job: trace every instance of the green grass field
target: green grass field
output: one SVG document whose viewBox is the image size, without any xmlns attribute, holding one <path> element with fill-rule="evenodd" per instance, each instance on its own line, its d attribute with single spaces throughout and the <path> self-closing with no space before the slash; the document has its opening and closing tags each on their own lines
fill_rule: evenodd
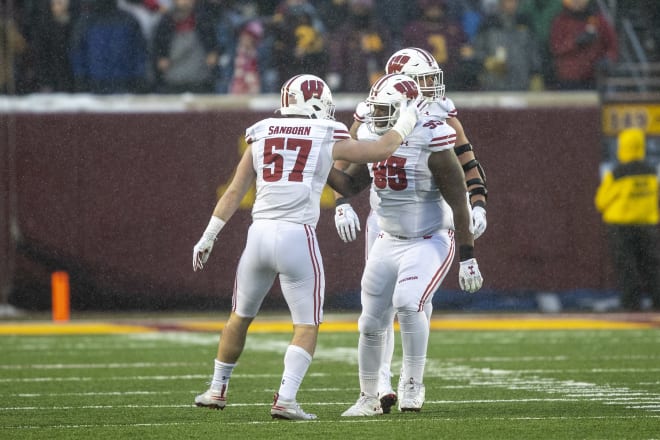
<svg viewBox="0 0 660 440">
<path fill-rule="evenodd" d="M 343 418 L 339 415 L 357 399 L 359 391 L 357 375 L 357 333 L 353 331 L 322 331 L 316 356 L 297 398 L 306 411 L 318 414 L 318 421 L 294 422 L 270 419 L 269 408 L 280 379 L 283 353 L 290 336 L 287 332 L 250 333 L 246 349 L 231 381 L 227 408 L 221 412 L 193 406 L 194 395 L 206 389 L 210 377 L 218 338 L 217 332 L 169 331 L 165 325 L 160 331 L 88 334 L 31 334 L 6 332 L 0 336 L 0 439 L 309 439 L 372 439 L 660 439 L 660 329 L 657 325 L 646 328 L 551 330 L 433 330 L 431 337 L 426 372 L 426 403 L 420 413 L 397 413 L 370 418 Z M 396 349 L 394 370 L 400 367 L 400 346 Z"/>
</svg>

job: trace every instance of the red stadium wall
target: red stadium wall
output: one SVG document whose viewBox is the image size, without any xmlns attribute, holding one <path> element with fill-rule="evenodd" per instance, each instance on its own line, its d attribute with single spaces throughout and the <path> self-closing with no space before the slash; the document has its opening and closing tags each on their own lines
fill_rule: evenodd
<svg viewBox="0 0 660 440">
<path fill-rule="evenodd" d="M 21 113 L 15 114 L 18 217 L 22 237 L 17 254 L 13 304 L 29 307 L 46 307 L 50 302 L 49 275 L 53 269 L 68 269 L 72 278 L 72 302 L 74 309 L 135 308 L 230 307 L 235 269 L 250 220 L 249 209 L 240 210 L 223 231 L 206 268 L 200 273 L 192 272 L 192 248 L 207 223 L 219 189 L 229 181 L 240 154 L 243 128 L 272 112 L 210 110 L 168 113 Z M 556 108 L 470 109 L 461 112 L 461 119 L 486 169 L 490 194 L 487 233 L 477 241 L 477 254 L 487 291 L 560 291 L 578 289 L 608 289 L 612 287 L 603 226 L 592 202 L 598 181 L 598 168 L 601 157 L 600 113 L 598 107 Z M 335 232 L 332 203 L 326 205 L 317 229 L 326 269 L 328 306 L 340 306 L 347 293 L 357 291 L 363 262 L 363 243 L 343 244 Z M 456 267 L 445 281 L 444 288 L 457 289 Z M 360 214 L 367 215 L 366 197 L 361 196 Z M 347 122 L 352 114 L 342 111 L 337 119 Z M 1 115 L 0 120 L 5 128 L 8 115 Z"/>
</svg>

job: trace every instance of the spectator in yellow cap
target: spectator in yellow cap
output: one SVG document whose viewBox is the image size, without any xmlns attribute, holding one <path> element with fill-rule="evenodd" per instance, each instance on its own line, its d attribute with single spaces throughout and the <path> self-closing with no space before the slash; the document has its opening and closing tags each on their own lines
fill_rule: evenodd
<svg viewBox="0 0 660 440">
<path fill-rule="evenodd" d="M 658 179 L 657 170 L 645 160 L 646 152 L 645 132 L 637 127 L 622 130 L 618 137 L 617 163 L 613 169 L 605 173 L 595 198 L 595 204 L 608 228 L 611 249 L 621 292 L 621 306 L 627 311 L 638 311 L 642 309 L 642 293 L 647 293 L 653 301 L 652 307 L 656 310 L 660 310 L 660 267 L 658 255 L 658 224 L 659 220 L 658 197 Z"/>
</svg>

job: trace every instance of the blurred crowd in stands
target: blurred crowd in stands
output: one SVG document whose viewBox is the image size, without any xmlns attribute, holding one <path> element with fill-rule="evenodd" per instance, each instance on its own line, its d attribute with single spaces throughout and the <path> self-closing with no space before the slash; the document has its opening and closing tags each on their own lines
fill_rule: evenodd
<svg viewBox="0 0 660 440">
<path fill-rule="evenodd" d="M 168 93 L 253 94 L 278 92 L 282 81 L 298 73 L 312 73 L 325 79 L 335 93 L 365 93 L 381 74 L 390 55 L 401 47 L 414 46 L 430 50 L 443 69 L 445 82 L 451 91 L 522 91 L 595 89 L 597 75 L 608 70 L 621 57 L 615 13 L 623 12 L 648 24 L 640 41 L 652 62 L 658 59 L 660 12 L 656 0 L 619 0 L 615 11 L 603 7 L 603 1 L 588 0 L 113 0 L 3 0 L 0 4 L 0 94 L 22 95 L 31 93 L 80 92 L 103 94 L 126 93 Z"/>
</svg>

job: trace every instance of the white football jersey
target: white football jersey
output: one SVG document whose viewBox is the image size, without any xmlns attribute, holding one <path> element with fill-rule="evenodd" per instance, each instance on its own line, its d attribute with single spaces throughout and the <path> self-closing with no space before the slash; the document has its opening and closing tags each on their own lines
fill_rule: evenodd
<svg viewBox="0 0 660 440">
<path fill-rule="evenodd" d="M 452 100 L 444 96 L 441 100 L 433 101 L 429 101 L 426 108 L 424 115 L 432 115 L 440 118 L 444 120 L 457 117 L 458 112 Z"/>
<path fill-rule="evenodd" d="M 380 229 L 392 235 L 411 238 L 432 234 L 441 229 L 453 229 L 452 211 L 442 196 L 428 167 L 428 159 L 431 153 L 454 148 L 457 133 L 442 119 L 433 115 L 425 115 L 418 121 L 413 131 L 404 141 L 397 151 L 385 161 L 369 164 L 372 181 L 370 198 L 371 208 L 376 212 Z M 366 124 L 358 129 L 358 139 L 373 139 L 374 134 L 370 132 Z"/>
<path fill-rule="evenodd" d="M 252 146 L 253 164 L 256 174 L 256 198 L 252 211 L 253 219 L 275 219 L 310 225 L 316 227 L 320 213 L 320 197 L 333 164 L 332 151 L 335 142 L 350 138 L 347 127 L 343 123 L 331 120 L 299 118 L 267 118 L 246 129 L 246 141 Z"/>
</svg>

